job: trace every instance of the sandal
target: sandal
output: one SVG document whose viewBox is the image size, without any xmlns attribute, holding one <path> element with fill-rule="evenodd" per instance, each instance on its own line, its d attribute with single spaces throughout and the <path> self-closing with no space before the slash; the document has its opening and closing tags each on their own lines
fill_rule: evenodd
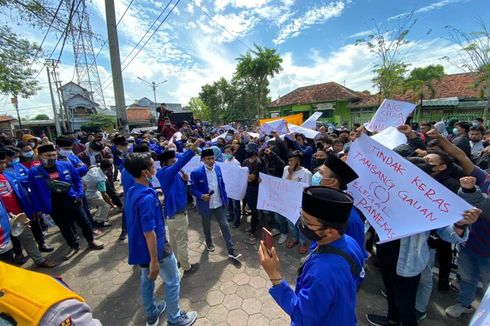
<svg viewBox="0 0 490 326">
<path fill-rule="evenodd" d="M 299 243 L 297 240 L 288 240 L 286 246 L 289 250 L 290 249 L 292 248 Z"/>
<path fill-rule="evenodd" d="M 59 262 L 52 260 L 46 260 L 42 263 L 37 265 L 37 267 L 49 268 L 53 268 L 59 265 Z"/>
<path fill-rule="evenodd" d="M 307 253 L 308 251 L 308 249 L 306 245 L 302 244 L 301 246 L 300 244 L 299 253 L 300 254 L 302 254 L 303 255 Z"/>
</svg>

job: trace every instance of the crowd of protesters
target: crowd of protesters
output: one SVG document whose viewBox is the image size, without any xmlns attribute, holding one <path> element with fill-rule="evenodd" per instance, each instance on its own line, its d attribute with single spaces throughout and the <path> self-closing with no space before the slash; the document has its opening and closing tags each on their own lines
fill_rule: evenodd
<svg viewBox="0 0 490 326">
<path fill-rule="evenodd" d="M 120 240 L 129 239 L 129 264 L 140 265 L 142 272 L 141 286 L 143 302 L 149 325 L 156 325 L 162 312 L 167 308 L 169 325 L 191 325 L 196 319 L 196 313 L 179 309 L 179 266 L 186 276 L 198 270 L 198 264 L 190 264 L 188 254 L 188 210 L 196 208 L 201 217 L 206 251 L 215 251 L 210 229 L 212 218 L 217 219 L 230 259 L 238 259 L 242 254 L 235 250 L 230 228 L 247 231 L 249 244 L 255 245 L 262 235 L 258 227 L 266 226 L 277 237 L 275 250 L 296 250 L 308 261 L 308 254 L 322 238 L 320 230 L 334 229 L 339 237 L 352 239 L 360 254 L 356 256 L 362 265 L 369 256 L 381 273 L 384 285 L 382 290 L 388 301 L 388 315 L 367 314 L 366 319 L 373 325 L 415 325 L 425 317 L 433 286 L 433 266 L 438 266 L 437 291 L 458 291 L 457 302 L 445 309 L 450 319 L 474 312 L 473 303 L 479 283 L 485 290 L 490 280 L 490 180 L 489 172 L 490 132 L 486 130 L 482 119 L 452 123 L 432 122 L 399 126 L 398 130 L 406 136 L 407 141 L 393 150 L 475 207 L 461 216 L 461 221 L 447 227 L 376 245 L 376 234 L 359 209 L 350 206 L 343 220 L 325 222 L 322 229 L 311 228 L 310 217 L 294 224 L 282 215 L 257 209 L 260 173 L 301 183 L 307 186 L 324 186 L 341 193 L 347 190 L 347 185 L 359 177 L 346 163 L 351 145 L 361 133 L 370 133 L 361 125 L 329 127 L 318 124 L 316 137 L 312 140 L 301 134 L 260 133 L 259 127 L 247 127 L 237 123 L 219 127 L 206 126 L 199 120 L 174 124 L 166 118 L 160 130 L 137 132 L 127 136 L 114 132 L 71 132 L 54 139 L 26 134 L 18 138 L 0 134 L 0 261 L 22 266 L 30 257 L 38 267 L 55 267 L 60 262 L 44 258 L 43 254 L 55 250 L 45 242 L 46 229 L 54 223 L 68 246 L 62 258 L 70 261 L 80 250 L 80 230 L 90 249 L 103 250 L 104 244 L 98 239 L 105 229 L 111 227 L 110 215 L 122 212 Z M 241 201 L 227 198 L 221 171 L 215 162 L 247 167 L 249 172 L 245 199 Z M 308 298 L 297 294 L 294 308 L 301 313 L 303 324 L 322 324 L 330 312 L 338 318 L 346 315 L 325 311 L 314 313 L 308 307 Z M 29 226 L 18 236 L 12 236 L 9 220 L 23 213 L 29 218 Z M 154 280 L 159 273 L 164 278 L 166 301 L 154 300 Z M 201 155 L 203 165 L 188 175 L 181 169 L 196 155 Z M 341 308 L 343 313 L 354 313 L 346 324 L 356 323 L 354 305 Z M 275 288 L 281 281 L 275 271 L 272 275 L 263 263 Z M 305 208 L 313 202 L 302 198 Z M 318 201 L 319 205 L 329 205 L 327 201 Z M 297 317 L 290 313 L 293 323 Z M 451 279 L 451 270 L 456 277 Z"/>
</svg>

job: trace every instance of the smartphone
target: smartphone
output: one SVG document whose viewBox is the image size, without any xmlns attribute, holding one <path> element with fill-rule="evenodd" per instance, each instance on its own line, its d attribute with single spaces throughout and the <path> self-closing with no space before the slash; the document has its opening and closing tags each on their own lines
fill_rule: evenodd
<svg viewBox="0 0 490 326">
<path fill-rule="evenodd" d="M 215 191 L 213 190 L 212 189 L 209 193 L 209 196 L 212 196 L 213 195 Z"/>
<path fill-rule="evenodd" d="M 271 232 L 264 227 L 262 229 L 262 237 L 264 244 L 266 247 L 268 251 L 268 253 L 271 257 L 271 250 L 274 244 L 273 236 L 272 236 Z"/>
</svg>

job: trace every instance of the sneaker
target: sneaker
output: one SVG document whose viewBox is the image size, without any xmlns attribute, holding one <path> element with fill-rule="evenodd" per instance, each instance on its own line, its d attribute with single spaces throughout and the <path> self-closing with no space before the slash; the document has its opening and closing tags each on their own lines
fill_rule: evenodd
<svg viewBox="0 0 490 326">
<path fill-rule="evenodd" d="M 427 318 L 427 313 L 425 312 L 421 312 L 416 309 L 415 312 L 416 317 L 417 321 L 418 322 L 419 322 Z"/>
<path fill-rule="evenodd" d="M 104 244 L 100 241 L 98 240 L 94 240 L 90 243 L 89 244 L 89 248 L 96 250 L 100 250 L 104 248 Z"/>
<path fill-rule="evenodd" d="M 59 262 L 57 261 L 46 259 L 43 263 L 37 264 L 37 267 L 46 268 L 53 268 L 59 265 Z"/>
<path fill-rule="evenodd" d="M 127 237 L 127 232 L 123 231 L 122 231 L 118 239 L 120 241 L 124 241 Z"/>
<path fill-rule="evenodd" d="M 154 326 L 158 325 L 159 321 L 159 319 L 165 310 L 166 308 L 166 303 L 163 299 L 161 302 L 157 304 L 157 309 L 159 313 L 158 314 L 155 318 L 147 320 L 146 326 Z"/>
<path fill-rule="evenodd" d="M 30 258 L 26 256 L 25 257 L 23 253 L 19 254 L 16 254 L 14 257 L 14 263 L 19 266 L 21 266 L 26 263 L 29 259 Z"/>
<path fill-rule="evenodd" d="M 78 253 L 79 249 L 79 247 L 74 247 L 76 248 L 70 248 L 70 250 L 63 256 L 63 260 L 67 261 L 68 260 L 72 258 Z"/>
<path fill-rule="evenodd" d="M 39 245 L 39 251 L 42 252 L 47 252 L 45 253 L 53 252 L 54 250 L 54 248 L 49 246 L 45 244 L 41 244 L 43 245 Z"/>
<path fill-rule="evenodd" d="M 278 240 L 278 244 L 282 244 L 281 245 L 285 243 L 286 242 L 288 237 L 287 234 L 281 234 Z"/>
<path fill-rule="evenodd" d="M 241 254 L 237 254 L 235 250 L 231 251 L 228 254 L 228 256 L 229 258 L 237 260 L 238 258 L 242 256 Z"/>
<path fill-rule="evenodd" d="M 189 326 L 194 324 L 197 318 L 197 312 L 193 311 L 188 312 L 182 311 L 181 310 L 181 314 L 176 322 L 170 323 L 172 322 L 168 321 L 167 325 L 172 326 Z"/>
<path fill-rule="evenodd" d="M 214 252 L 215 250 L 215 246 L 213 244 L 207 245 L 209 244 L 206 244 L 206 248 L 208 251 L 209 252 Z"/>
<path fill-rule="evenodd" d="M 448 316 L 452 318 L 457 318 L 461 316 L 463 314 L 469 314 L 474 312 L 474 308 L 472 306 L 468 307 L 463 306 L 461 303 L 457 303 L 457 304 L 451 306 L 447 308 L 446 309 L 445 311 Z"/>
<path fill-rule="evenodd" d="M 272 228 L 271 231 L 272 236 L 275 236 L 280 234 L 280 231 L 278 229 L 274 228 Z"/>
<path fill-rule="evenodd" d="M 388 318 L 387 316 L 382 315 L 370 314 L 366 314 L 366 318 L 369 323 L 369 324 L 377 326 L 392 326 L 401 325 L 398 323 L 389 323 Z"/>
<path fill-rule="evenodd" d="M 199 264 L 197 263 L 193 264 L 191 264 L 189 269 L 188 270 L 184 270 L 184 276 L 188 276 L 192 274 L 198 270 L 199 268 Z"/>
<path fill-rule="evenodd" d="M 256 239 L 255 235 L 251 234 L 249 237 L 249 244 L 251 245 L 255 245 L 256 243 Z"/>
</svg>

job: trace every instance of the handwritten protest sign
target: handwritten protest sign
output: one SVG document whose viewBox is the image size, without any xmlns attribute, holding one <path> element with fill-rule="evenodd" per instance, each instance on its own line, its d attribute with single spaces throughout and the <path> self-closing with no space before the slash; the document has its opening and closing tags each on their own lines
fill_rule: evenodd
<svg viewBox="0 0 490 326">
<path fill-rule="evenodd" d="M 237 200 L 241 200 L 245 197 L 246 193 L 248 177 L 249 171 L 247 167 L 240 167 L 239 165 L 217 162 L 216 164 L 220 167 L 225 185 L 225 189 L 228 197 Z"/>
<path fill-rule="evenodd" d="M 306 138 L 310 139 L 314 139 L 319 133 L 319 132 L 314 130 L 303 127 L 298 126 L 290 124 L 288 124 L 288 128 L 290 132 L 294 133 L 298 133 L 303 134 Z"/>
<path fill-rule="evenodd" d="M 407 102 L 398 101 L 387 99 L 385 99 L 380 106 L 373 117 L 370 122 L 366 127 L 369 131 L 378 132 L 382 131 L 388 127 L 392 126 L 397 127 L 404 124 L 408 116 L 415 108 L 415 104 Z"/>
<path fill-rule="evenodd" d="M 300 126 L 304 128 L 315 129 L 316 127 L 316 121 L 321 117 L 323 113 L 321 112 L 315 112 Z"/>
<path fill-rule="evenodd" d="M 307 185 L 303 183 L 279 178 L 260 173 L 260 179 L 257 209 L 260 209 L 275 212 L 284 216 L 293 223 L 296 223 L 300 215 L 302 200 L 302 196 L 303 190 Z"/>
<path fill-rule="evenodd" d="M 259 131 L 261 135 L 270 135 L 272 131 L 276 131 L 280 135 L 288 133 L 288 130 L 286 120 L 283 119 L 264 123 L 261 127 Z"/>
<path fill-rule="evenodd" d="M 370 223 L 376 230 L 382 243 L 422 232 L 447 226 L 462 219 L 463 212 L 471 207 L 468 203 L 437 182 L 434 178 L 428 175 L 405 159 L 367 136 L 363 135 L 352 144 L 347 162 L 360 177 L 348 185 L 348 191 L 353 195 L 355 206 L 363 212 Z"/>
<path fill-rule="evenodd" d="M 489 326 L 490 324 L 490 287 L 489 287 L 486 292 L 478 308 L 470 322 L 469 326 Z"/>
<path fill-rule="evenodd" d="M 189 175 L 189 178 L 191 173 L 191 172 L 202 165 L 201 158 L 200 156 L 196 155 L 182 168 L 182 172 L 183 171 Z"/>
<path fill-rule="evenodd" d="M 386 147 L 392 150 L 393 149 L 400 145 L 408 143 L 407 142 L 407 138 L 403 133 L 399 132 L 397 128 L 393 127 L 390 126 L 379 133 L 371 137 L 373 139 L 382 144 Z"/>
</svg>

